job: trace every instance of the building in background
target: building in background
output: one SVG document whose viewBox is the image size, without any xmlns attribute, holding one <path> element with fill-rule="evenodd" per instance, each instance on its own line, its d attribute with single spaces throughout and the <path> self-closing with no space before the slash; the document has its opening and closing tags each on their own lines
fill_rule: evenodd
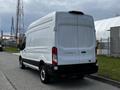
<svg viewBox="0 0 120 90">
<path fill-rule="evenodd" d="M 110 45 L 111 47 L 110 48 L 110 52 L 111 56 L 120 57 L 120 26 L 118 27 L 112 27 L 110 31 L 110 43 L 111 41 Z"/>
<path fill-rule="evenodd" d="M 9 33 L 5 33 L 2 35 L 2 39 L 0 39 L 0 41 L 4 47 L 18 47 L 16 45 L 16 41 L 14 37 L 14 36 L 9 35 Z M 0 36 L 1 38 L 1 34 Z M 11 39 L 11 37 L 12 37 L 12 38 Z M 14 39 L 13 40 L 13 38 L 14 38 Z"/>
<path fill-rule="evenodd" d="M 115 27 L 120 26 L 120 16 L 118 16 L 116 17 L 110 18 L 101 20 L 95 21 L 95 26 L 97 39 L 100 40 L 101 38 L 105 39 L 109 37 L 110 37 L 110 32 L 109 32 L 111 27 Z"/>
<path fill-rule="evenodd" d="M 112 42 L 110 42 L 110 36 L 111 38 L 110 33 L 113 29 L 110 28 L 115 27 L 116 27 L 120 26 L 120 16 L 116 16 L 118 17 L 114 17 L 112 18 L 106 19 L 95 21 L 96 36 L 97 40 L 99 41 L 98 54 L 107 55 L 111 55 L 111 53 L 110 49 L 112 46 L 110 45 L 116 44 L 113 42 L 117 42 L 112 40 Z M 112 43 L 114 44 L 111 44 Z"/>
</svg>

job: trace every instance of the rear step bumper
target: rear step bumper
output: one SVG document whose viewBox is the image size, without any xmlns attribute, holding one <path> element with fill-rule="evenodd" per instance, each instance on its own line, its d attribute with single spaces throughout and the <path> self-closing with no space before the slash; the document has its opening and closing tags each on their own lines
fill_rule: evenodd
<svg viewBox="0 0 120 90">
<path fill-rule="evenodd" d="M 54 70 L 54 67 L 56 66 L 50 65 L 46 65 L 46 67 L 48 71 L 49 74 L 52 75 L 60 75 L 65 74 L 66 75 L 70 75 L 75 74 L 73 75 L 78 74 L 79 74 L 83 75 L 96 73 L 98 70 L 98 66 L 94 63 L 90 63 L 92 64 L 82 64 L 68 65 L 61 65 L 57 66 L 58 68 L 58 70 Z"/>
</svg>

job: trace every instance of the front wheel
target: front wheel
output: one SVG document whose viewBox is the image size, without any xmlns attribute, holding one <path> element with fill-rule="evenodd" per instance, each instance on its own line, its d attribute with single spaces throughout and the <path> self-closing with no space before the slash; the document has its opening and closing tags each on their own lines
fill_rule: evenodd
<svg viewBox="0 0 120 90">
<path fill-rule="evenodd" d="M 46 66 L 42 66 L 40 69 L 40 78 L 41 82 L 46 83 L 50 82 L 49 81 L 49 76 L 45 67 Z"/>
<path fill-rule="evenodd" d="M 25 65 L 23 63 L 22 57 L 19 57 L 19 66 L 21 69 L 25 69 Z"/>
</svg>

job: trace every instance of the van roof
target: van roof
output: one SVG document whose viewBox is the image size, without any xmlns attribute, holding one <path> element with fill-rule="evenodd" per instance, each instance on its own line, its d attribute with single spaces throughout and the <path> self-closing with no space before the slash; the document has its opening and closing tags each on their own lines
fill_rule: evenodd
<svg viewBox="0 0 120 90">
<path fill-rule="evenodd" d="M 30 29 L 35 26 L 41 21 L 44 21 L 44 20 L 49 18 L 52 17 L 50 18 L 56 17 L 54 16 L 58 13 L 68 13 L 75 14 L 84 15 L 84 13 L 80 11 L 71 11 L 67 12 L 63 11 L 56 11 L 58 12 L 53 12 L 48 14 L 48 15 L 45 16 L 40 18 L 34 22 L 29 25 L 28 29 Z M 41 22 L 41 23 L 42 23 L 43 22 Z"/>
<path fill-rule="evenodd" d="M 92 17 L 89 15 L 87 15 L 82 12 L 78 11 L 71 11 L 67 12 L 63 11 L 59 11 L 57 12 L 53 12 L 45 16 L 40 18 L 29 25 L 28 30 L 29 30 L 37 26 L 50 20 L 55 19 L 56 15 L 56 14 L 60 13 L 58 14 L 62 14 L 65 13 L 63 14 L 67 13 L 65 14 L 71 13 L 71 14 L 84 15 Z"/>
<path fill-rule="evenodd" d="M 28 29 L 30 29 L 35 26 L 41 21 L 44 21 L 44 20 L 49 18 L 52 17 L 50 18 L 54 17 L 57 12 L 54 12 L 50 13 L 47 15 L 40 18 L 29 25 Z M 42 23 L 43 22 L 41 22 L 41 23 Z"/>
</svg>

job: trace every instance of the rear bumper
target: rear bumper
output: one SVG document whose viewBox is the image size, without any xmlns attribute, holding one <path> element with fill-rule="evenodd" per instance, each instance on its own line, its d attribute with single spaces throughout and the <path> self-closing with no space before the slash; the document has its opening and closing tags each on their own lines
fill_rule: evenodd
<svg viewBox="0 0 120 90">
<path fill-rule="evenodd" d="M 59 69 L 55 70 L 54 69 L 55 66 L 51 65 L 47 65 L 47 67 L 46 67 L 48 71 L 49 74 L 52 75 L 60 75 L 65 74 L 66 75 L 79 74 L 83 75 L 96 73 L 98 70 L 98 66 L 94 63 L 90 63 L 92 64 L 82 64 L 68 65 L 60 65 L 55 67 L 59 67 L 57 68 Z"/>
</svg>

